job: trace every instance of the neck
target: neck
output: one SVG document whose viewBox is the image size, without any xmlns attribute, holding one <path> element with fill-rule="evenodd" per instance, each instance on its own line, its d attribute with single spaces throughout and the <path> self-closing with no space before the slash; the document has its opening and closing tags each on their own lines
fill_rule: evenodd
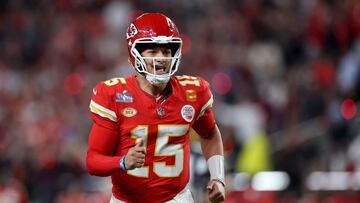
<svg viewBox="0 0 360 203">
<path fill-rule="evenodd" d="M 157 86 L 153 85 L 142 75 L 138 75 L 136 78 L 137 81 L 141 89 L 146 92 L 156 97 L 161 96 L 164 91 L 165 87 L 166 89 L 167 84 L 165 84 L 161 86 Z"/>
</svg>

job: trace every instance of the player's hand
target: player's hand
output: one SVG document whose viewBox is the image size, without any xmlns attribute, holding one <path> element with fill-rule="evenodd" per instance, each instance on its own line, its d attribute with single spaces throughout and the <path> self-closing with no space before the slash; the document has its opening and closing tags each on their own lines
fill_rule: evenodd
<svg viewBox="0 0 360 203">
<path fill-rule="evenodd" d="M 130 170 L 135 168 L 139 168 L 143 166 L 145 161 L 145 157 L 146 151 L 144 145 L 144 140 L 140 138 L 140 139 L 137 140 L 135 146 L 129 149 L 129 150 L 125 157 L 125 166 L 127 170 Z"/>
<path fill-rule="evenodd" d="M 216 180 L 210 180 L 208 183 L 207 187 L 208 195 L 209 199 L 211 203 L 216 203 L 221 202 L 225 200 L 225 189 L 222 183 Z"/>
</svg>

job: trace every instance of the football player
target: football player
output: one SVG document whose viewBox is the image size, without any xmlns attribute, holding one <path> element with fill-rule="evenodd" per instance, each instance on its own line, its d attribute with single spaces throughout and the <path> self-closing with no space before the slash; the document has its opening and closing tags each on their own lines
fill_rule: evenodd
<svg viewBox="0 0 360 203">
<path fill-rule="evenodd" d="M 207 161 L 211 177 L 207 187 L 210 202 L 222 202 L 225 197 L 224 165 L 223 150 L 221 135 L 215 122 L 212 110 L 213 98 L 207 82 L 200 77 L 184 76 L 174 76 L 180 63 L 182 43 L 177 27 L 168 17 L 159 13 L 148 13 L 140 16 L 128 27 L 126 36 L 129 56 L 129 60 L 138 74 L 124 78 L 114 78 L 100 83 L 94 88 L 90 106 L 91 116 L 94 122 L 89 137 L 89 146 L 86 161 L 88 171 L 91 175 L 102 176 L 111 176 L 113 185 L 110 203 L 125 203 L 144 202 L 150 203 L 167 202 L 176 202 L 189 203 L 194 201 L 188 187 L 190 154 L 190 142 L 189 138 L 190 130 L 194 130 L 201 136 L 200 141 L 204 156 Z"/>
</svg>

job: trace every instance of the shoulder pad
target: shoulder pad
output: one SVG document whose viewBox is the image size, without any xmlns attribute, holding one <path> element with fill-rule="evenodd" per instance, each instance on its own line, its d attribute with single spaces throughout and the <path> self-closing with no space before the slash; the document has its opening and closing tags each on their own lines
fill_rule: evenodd
<svg viewBox="0 0 360 203">
<path fill-rule="evenodd" d="M 113 78 L 102 82 L 98 83 L 94 89 L 93 87 L 93 93 L 90 104 L 90 111 L 104 118 L 106 118 L 112 121 L 117 121 L 118 117 L 117 116 L 114 99 L 115 97 L 116 92 L 120 89 L 122 85 L 126 84 L 126 82 L 125 78 Z"/>
<path fill-rule="evenodd" d="M 184 89 L 195 89 L 198 91 L 203 91 L 209 88 L 209 84 L 207 81 L 200 77 L 191 76 L 185 75 L 181 75 L 183 76 L 175 76 L 177 83 Z"/>
<path fill-rule="evenodd" d="M 182 92 L 183 96 L 187 101 L 191 102 L 195 102 L 201 104 L 202 108 L 204 105 L 207 107 L 203 107 L 201 111 L 207 110 L 205 109 L 209 107 L 212 105 L 212 95 L 209 87 L 209 83 L 202 78 L 201 77 L 197 77 L 184 75 L 185 76 L 176 76 L 176 81 L 181 92 Z"/>
</svg>

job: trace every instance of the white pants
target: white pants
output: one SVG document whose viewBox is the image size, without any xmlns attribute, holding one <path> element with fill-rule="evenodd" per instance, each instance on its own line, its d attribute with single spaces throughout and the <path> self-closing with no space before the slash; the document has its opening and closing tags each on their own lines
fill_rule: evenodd
<svg viewBox="0 0 360 203">
<path fill-rule="evenodd" d="M 177 194 L 174 198 L 168 201 L 164 202 L 165 203 L 194 203 L 194 202 L 191 191 L 190 190 L 188 187 L 185 187 L 182 191 Z M 119 200 L 114 197 L 114 195 L 112 195 L 110 202 L 111 203 L 126 203 L 126 202 Z M 140 199 L 139 201 L 141 201 Z"/>
</svg>

